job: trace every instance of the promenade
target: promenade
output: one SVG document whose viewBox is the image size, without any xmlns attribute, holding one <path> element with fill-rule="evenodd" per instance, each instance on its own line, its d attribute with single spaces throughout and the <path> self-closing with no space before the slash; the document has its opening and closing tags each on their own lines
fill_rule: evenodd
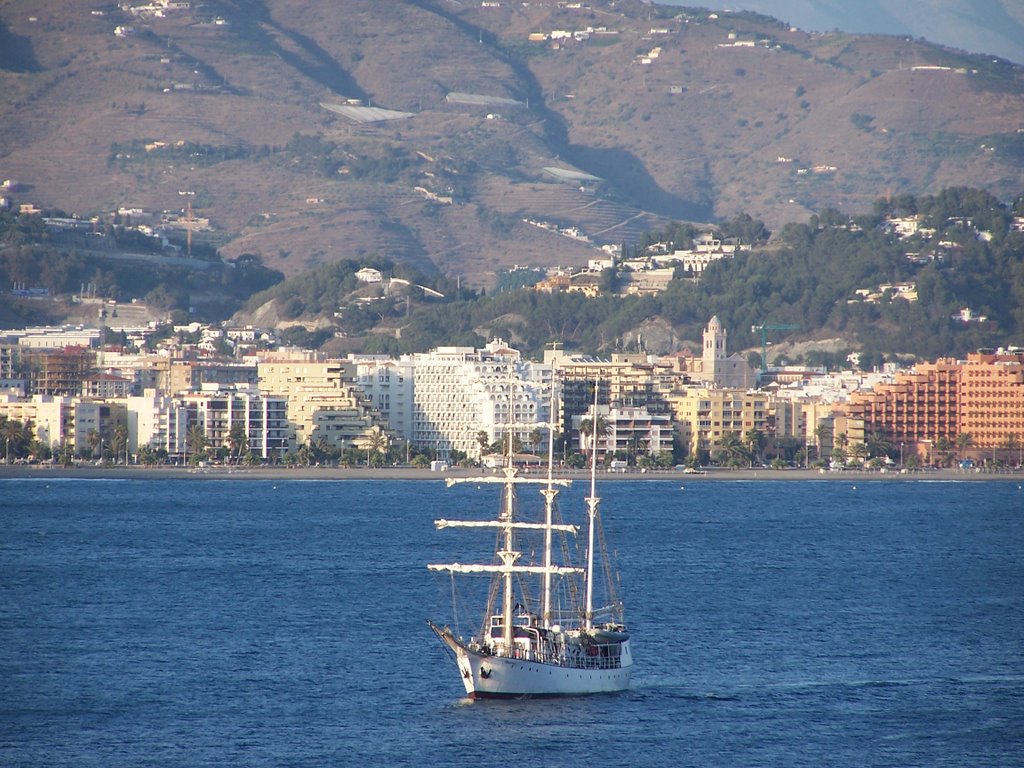
<svg viewBox="0 0 1024 768">
<path fill-rule="evenodd" d="M 124 466 L 89 466 L 65 467 L 45 465 L 0 466 L 0 479 L 135 479 L 144 480 L 167 479 L 194 480 L 411 480 L 440 482 L 448 478 L 463 478 L 499 474 L 498 469 L 452 468 L 443 472 L 407 466 L 380 468 L 352 467 L 241 467 L 219 466 L 201 468 Z M 1009 470 L 994 472 L 949 469 L 909 471 L 905 473 L 851 470 L 825 471 L 814 469 L 742 469 L 710 468 L 699 473 L 686 473 L 679 469 L 617 472 L 599 471 L 600 481 L 670 481 L 684 483 L 728 481 L 787 481 L 884 482 L 957 481 L 1015 481 L 1024 484 L 1024 470 Z M 554 477 L 579 481 L 590 477 L 587 470 L 557 469 Z M 542 468 L 531 468 L 521 474 L 532 477 L 545 477 L 547 472 Z"/>
</svg>

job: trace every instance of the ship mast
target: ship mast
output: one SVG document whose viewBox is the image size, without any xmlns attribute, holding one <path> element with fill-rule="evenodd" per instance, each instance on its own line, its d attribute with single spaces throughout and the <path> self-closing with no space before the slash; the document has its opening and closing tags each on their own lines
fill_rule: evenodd
<svg viewBox="0 0 1024 768">
<path fill-rule="evenodd" d="M 514 605 L 514 591 L 513 566 L 522 553 L 514 550 L 514 541 L 513 514 L 515 506 L 515 489 L 514 480 L 517 473 L 514 463 L 512 425 L 515 420 L 515 394 L 514 365 L 510 359 L 508 369 L 507 395 L 508 407 L 506 426 L 506 465 L 504 471 L 506 477 L 504 505 L 499 519 L 505 523 L 503 549 L 497 553 L 506 569 L 503 575 L 503 628 L 505 648 L 511 652 L 514 635 L 513 621 Z"/>
<path fill-rule="evenodd" d="M 516 471 L 512 464 L 511 453 L 511 432 L 509 438 L 509 452 L 508 465 L 505 469 L 505 474 L 508 481 L 505 486 L 505 499 L 500 519 L 504 526 L 504 547 L 497 553 L 505 567 L 503 578 L 504 585 L 503 592 L 503 626 L 505 647 L 511 650 L 513 639 L 513 566 L 522 553 L 514 550 L 513 530 L 514 486 L 513 481 Z"/>
<path fill-rule="evenodd" d="M 544 570 L 543 585 L 543 598 L 542 615 L 544 627 L 549 629 L 551 625 L 552 541 L 553 505 L 558 492 L 554 487 L 553 473 L 554 427 L 555 429 L 554 412 L 555 397 L 554 392 L 555 383 L 552 375 L 549 411 L 548 471 L 546 488 L 542 489 L 541 494 L 545 500 Z"/>
<path fill-rule="evenodd" d="M 600 500 L 596 495 L 596 470 L 598 426 L 598 380 L 595 380 L 593 412 L 591 434 L 591 475 L 590 494 L 586 499 L 588 515 L 588 539 L 586 577 L 585 629 L 589 631 L 593 629 L 593 586 L 594 566 L 595 522 Z"/>
</svg>

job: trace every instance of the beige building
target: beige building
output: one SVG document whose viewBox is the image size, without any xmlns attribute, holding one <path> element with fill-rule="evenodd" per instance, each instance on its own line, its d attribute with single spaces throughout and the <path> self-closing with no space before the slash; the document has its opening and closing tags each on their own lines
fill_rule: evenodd
<svg viewBox="0 0 1024 768">
<path fill-rule="evenodd" d="M 258 362 L 259 386 L 261 391 L 286 398 L 290 450 L 324 438 L 328 445 L 339 449 L 367 447 L 375 432 L 388 432 L 388 425 L 373 409 L 369 401 L 356 385 L 356 367 L 353 362 L 340 360 L 319 360 L 311 355 L 302 355 L 289 360 L 276 357 Z"/>
<path fill-rule="evenodd" d="M 767 434 L 773 429 L 774 407 L 770 394 L 754 390 L 715 388 L 704 386 L 693 386 L 679 389 L 668 396 L 678 431 L 678 437 L 691 457 L 701 450 L 713 452 L 721 446 L 724 436 L 732 431 L 742 439 L 748 430 L 755 429 Z"/>
<path fill-rule="evenodd" d="M 23 398 L 13 394 L 0 394 L 0 413 L 8 419 L 21 422 L 23 425 L 31 423 L 33 430 L 33 437 L 51 448 L 59 447 L 62 442 L 71 437 L 72 415 L 72 398 L 63 396 L 37 395 L 30 398 Z"/>
<path fill-rule="evenodd" d="M 70 436 L 74 450 L 78 455 L 88 458 L 99 458 L 105 449 L 110 450 L 112 443 L 112 439 L 119 423 L 127 426 L 128 419 L 125 404 L 121 401 L 88 400 L 76 398 L 71 401 L 70 411 L 71 415 Z M 96 445 L 92 444 L 94 439 L 99 441 Z"/>
</svg>

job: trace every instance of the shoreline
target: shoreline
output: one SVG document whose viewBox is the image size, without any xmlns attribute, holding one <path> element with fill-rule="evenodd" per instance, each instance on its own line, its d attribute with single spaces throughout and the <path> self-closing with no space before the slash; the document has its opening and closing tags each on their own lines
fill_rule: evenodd
<svg viewBox="0 0 1024 768">
<path fill-rule="evenodd" d="M 339 481 L 364 480 L 442 481 L 448 478 L 469 478 L 481 476 L 499 476 L 495 470 L 454 468 L 442 471 L 410 467 L 367 468 L 307 467 L 208 467 L 204 468 L 123 466 L 95 467 L 65 467 L 46 465 L 0 466 L 0 479 L 70 479 L 90 480 L 103 479 L 146 480 L 164 479 L 187 480 L 320 480 Z M 731 481 L 929 482 L 940 481 L 1024 481 L 1024 471 L 1015 469 L 998 472 L 945 469 L 900 473 L 856 470 L 828 471 L 813 469 L 744 469 L 710 468 L 700 473 L 686 473 L 680 470 L 664 470 L 616 472 L 603 471 L 597 475 L 602 482 L 614 481 L 681 482 L 691 483 Z M 559 470 L 554 473 L 556 479 L 586 480 L 590 477 L 587 470 Z M 546 470 L 531 468 L 524 474 L 528 477 L 546 477 Z"/>
</svg>

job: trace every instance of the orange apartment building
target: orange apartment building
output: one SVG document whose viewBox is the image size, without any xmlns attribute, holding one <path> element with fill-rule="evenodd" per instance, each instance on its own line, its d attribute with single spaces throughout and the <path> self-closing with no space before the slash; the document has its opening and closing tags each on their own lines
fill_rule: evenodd
<svg viewBox="0 0 1024 768">
<path fill-rule="evenodd" d="M 977 353 L 969 356 L 960 376 L 960 431 L 971 435 L 973 446 L 980 448 L 998 448 L 1007 446 L 1009 435 L 1015 435 L 1017 444 L 1024 442 L 1024 353 L 1010 354 L 995 354 Z"/>
<path fill-rule="evenodd" d="M 969 355 L 966 362 L 947 359 L 916 366 L 913 372 L 900 374 L 895 382 L 854 396 L 848 405 L 849 416 L 863 421 L 865 436 L 878 431 L 893 445 L 903 444 L 924 456 L 942 437 L 954 444 L 959 434 L 970 434 L 972 449 L 998 449 L 1024 440 L 1024 353 L 978 353 Z"/>
</svg>

